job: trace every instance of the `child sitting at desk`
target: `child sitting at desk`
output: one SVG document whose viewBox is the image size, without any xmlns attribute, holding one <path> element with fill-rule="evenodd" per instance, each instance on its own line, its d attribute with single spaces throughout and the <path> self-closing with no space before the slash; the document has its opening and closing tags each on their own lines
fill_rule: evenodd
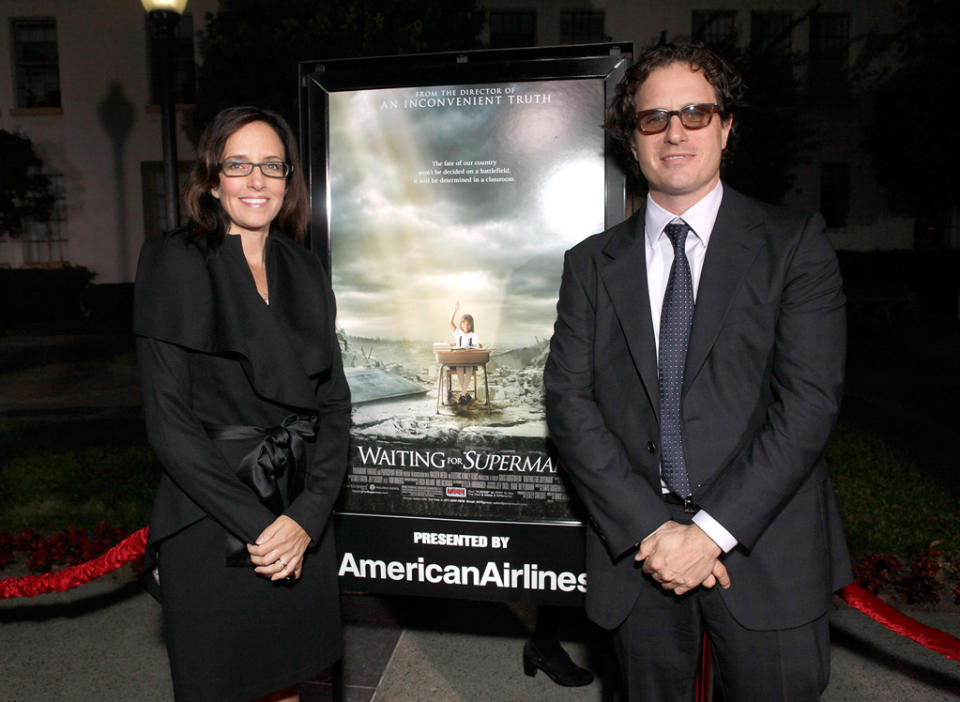
<svg viewBox="0 0 960 702">
<path fill-rule="evenodd" d="M 481 344 L 474 329 L 474 321 L 472 315 L 466 313 L 462 315 L 458 326 L 455 322 L 456 315 L 461 304 L 457 300 L 453 309 L 449 322 L 455 340 L 454 349 L 480 348 Z M 469 384 L 473 379 L 474 366 L 455 366 L 461 392 L 460 403 L 465 405 L 473 400 L 468 393 Z"/>
</svg>

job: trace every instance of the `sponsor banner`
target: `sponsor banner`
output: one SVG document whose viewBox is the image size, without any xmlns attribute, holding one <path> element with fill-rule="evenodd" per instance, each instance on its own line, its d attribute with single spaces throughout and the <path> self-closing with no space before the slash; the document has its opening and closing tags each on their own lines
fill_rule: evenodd
<svg viewBox="0 0 960 702">
<path fill-rule="evenodd" d="M 570 522 L 518 522 L 410 517 L 371 514 L 339 513 L 336 517 L 338 565 L 341 587 L 344 592 L 398 594 L 580 606 L 588 585 L 584 568 L 584 526 Z"/>
</svg>

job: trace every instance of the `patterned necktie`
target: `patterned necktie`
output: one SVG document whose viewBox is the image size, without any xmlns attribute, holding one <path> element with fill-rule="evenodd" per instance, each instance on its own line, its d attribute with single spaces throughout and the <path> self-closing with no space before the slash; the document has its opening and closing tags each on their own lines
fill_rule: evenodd
<svg viewBox="0 0 960 702">
<path fill-rule="evenodd" d="M 680 219 L 676 219 L 665 227 L 665 232 L 673 245 L 674 255 L 661 312 L 659 343 L 659 389 L 661 444 L 661 470 L 663 479 L 669 488 L 680 497 L 686 498 L 691 495 L 683 448 L 681 424 L 681 399 L 685 363 L 693 315 L 694 303 L 691 273 L 685 250 L 685 243 L 690 227 Z"/>
</svg>

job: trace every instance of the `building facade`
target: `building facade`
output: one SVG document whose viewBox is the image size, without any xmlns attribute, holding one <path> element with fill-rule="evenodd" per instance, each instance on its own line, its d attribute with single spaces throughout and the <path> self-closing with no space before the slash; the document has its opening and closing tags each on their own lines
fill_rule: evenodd
<svg viewBox="0 0 960 702">
<path fill-rule="evenodd" d="M 102 0 L 92 3 L 63 0 L 6 0 L 0 7 L 0 129 L 28 137 L 42 160 L 44 172 L 52 178 L 57 198 L 52 221 L 29 223 L 23 235 L 15 238 L 0 233 L 0 266 L 76 264 L 95 271 L 97 283 L 129 282 L 134 278 L 138 251 L 146 233 L 164 228 L 161 126 L 151 59 L 151 43 L 146 14 L 137 0 Z M 216 0 L 190 0 L 178 34 L 177 49 L 181 65 L 184 50 L 189 50 L 191 71 L 194 60 L 194 33 L 201 28 L 204 12 L 216 10 Z M 178 153 L 181 161 L 189 162 L 194 152 L 178 125 Z M 181 67 L 176 73 L 182 84 L 193 79 Z"/>
<path fill-rule="evenodd" d="M 6 0 L 0 7 L 0 30 L 6 50 L 0 50 L 0 129 L 29 137 L 54 184 L 58 199 L 51 221 L 31 223 L 17 239 L 0 232 L 0 266 L 77 264 L 92 269 L 101 283 L 130 282 L 134 276 L 138 250 L 144 237 L 165 229 L 160 117 L 147 17 L 137 0 L 103 0 L 92 4 L 67 0 Z M 796 169 L 794 185 L 786 198 L 788 206 L 825 212 L 835 246 L 846 249 L 901 249 L 914 247 L 914 221 L 889 210 L 863 143 L 865 127 L 873 117 L 872 86 L 853 75 L 862 37 L 872 32 L 891 32 L 898 21 L 895 4 L 860 0 L 824 0 L 810 16 L 810 0 L 484 0 L 490 18 L 482 38 L 491 48 L 605 41 L 633 41 L 638 49 L 658 40 L 695 37 L 708 41 L 762 42 L 787 30 L 789 49 L 808 58 L 796 67 L 798 81 L 809 97 L 803 116 L 812 134 L 811 147 Z M 197 40 L 205 13 L 217 10 L 217 0 L 191 0 L 177 30 L 175 79 L 181 119 L 193 96 Z M 191 161 L 194 152 L 178 123 L 178 151 L 182 167 Z M 957 247 L 956 228 L 947 226 L 946 243 Z"/>
</svg>

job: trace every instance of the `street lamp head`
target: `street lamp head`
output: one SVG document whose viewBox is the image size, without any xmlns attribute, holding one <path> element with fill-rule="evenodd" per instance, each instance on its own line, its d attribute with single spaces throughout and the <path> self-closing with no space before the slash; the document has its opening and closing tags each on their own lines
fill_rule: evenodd
<svg viewBox="0 0 960 702">
<path fill-rule="evenodd" d="M 164 189 L 166 197 L 167 228 L 172 230 L 179 225 L 179 208 L 176 145 L 176 120 L 172 77 L 173 71 L 173 54 L 175 29 L 188 0 L 140 0 L 147 13 L 148 23 L 159 55 L 162 135 L 163 139 Z"/>
<path fill-rule="evenodd" d="M 173 12 L 179 15 L 183 13 L 188 0 L 141 0 L 142 5 L 147 12 L 160 11 Z"/>
</svg>

